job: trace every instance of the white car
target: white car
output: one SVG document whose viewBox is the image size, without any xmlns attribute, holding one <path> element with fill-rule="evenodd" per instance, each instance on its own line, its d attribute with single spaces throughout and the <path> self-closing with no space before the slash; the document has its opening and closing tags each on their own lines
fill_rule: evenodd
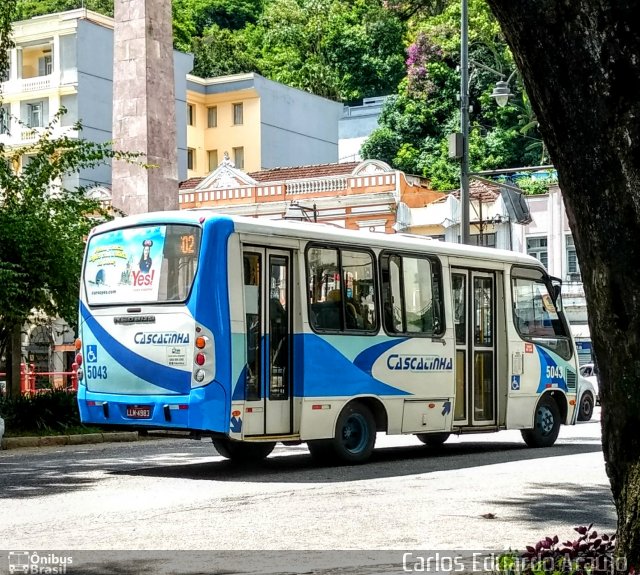
<svg viewBox="0 0 640 575">
<path fill-rule="evenodd" d="M 599 387 L 598 378 L 596 370 L 594 363 L 588 363 L 583 365 L 579 368 L 579 372 L 581 376 L 591 383 L 594 389 L 596 402 L 598 404 L 600 403 L 599 398 Z"/>
<path fill-rule="evenodd" d="M 593 414 L 594 406 L 599 403 L 599 390 L 597 377 L 595 373 L 595 368 L 593 363 L 581 365 L 579 371 L 578 408 L 579 406 L 578 417 L 578 421 L 589 421 Z"/>
</svg>

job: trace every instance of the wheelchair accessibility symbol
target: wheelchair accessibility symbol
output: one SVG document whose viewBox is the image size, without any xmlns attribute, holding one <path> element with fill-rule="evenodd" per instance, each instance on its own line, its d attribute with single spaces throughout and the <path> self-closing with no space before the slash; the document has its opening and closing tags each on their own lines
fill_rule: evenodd
<svg viewBox="0 0 640 575">
<path fill-rule="evenodd" d="M 520 390 L 520 376 L 518 375 L 513 375 L 511 381 L 511 390 Z"/>
<path fill-rule="evenodd" d="M 97 361 L 97 345 L 88 345 L 87 347 L 86 358 L 88 363 L 96 363 Z"/>
</svg>

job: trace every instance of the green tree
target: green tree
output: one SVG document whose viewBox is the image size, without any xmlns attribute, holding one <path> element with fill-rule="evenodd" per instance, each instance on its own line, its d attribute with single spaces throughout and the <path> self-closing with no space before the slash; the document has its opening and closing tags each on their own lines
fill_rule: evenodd
<svg viewBox="0 0 640 575">
<path fill-rule="evenodd" d="M 15 15 L 15 20 L 25 20 L 37 16 L 75 9 L 83 7 L 107 16 L 113 16 L 114 6 L 114 0 L 18 0 Z"/>
<path fill-rule="evenodd" d="M 174 19 L 178 15 L 188 15 L 192 23 L 195 36 L 202 36 L 205 30 L 214 25 L 224 29 L 237 30 L 243 28 L 249 23 L 255 23 L 262 12 L 263 6 L 263 0 L 173 0 Z"/>
<path fill-rule="evenodd" d="M 108 162 L 113 159 L 133 160 L 138 155 L 116 152 L 107 144 L 99 144 L 63 136 L 54 138 L 53 133 L 65 109 L 62 109 L 41 135 L 37 142 L 29 146 L 9 149 L 0 145 L 0 354 L 6 352 L 10 389 L 15 394 L 18 389 L 18 374 L 14 368 L 15 343 L 21 328 L 34 313 L 61 317 L 73 325 L 76 319 L 80 270 L 85 238 L 91 228 L 108 216 L 98 201 L 87 198 L 84 187 L 68 188 L 60 183 L 81 169 L 94 167 Z"/>
<path fill-rule="evenodd" d="M 192 41 L 192 50 L 194 54 L 194 66 L 193 73 L 204 78 L 208 78 L 223 75 L 261 71 L 257 61 L 249 47 L 242 31 L 234 32 L 214 24 L 206 30 L 203 37 L 195 37 Z"/>
<path fill-rule="evenodd" d="M 379 122 L 381 132 L 375 132 L 362 148 L 364 157 L 376 157 L 383 141 L 387 159 L 396 168 L 427 177 L 435 189 L 451 189 L 459 186 L 459 162 L 448 157 L 448 135 L 460 130 L 459 89 L 460 7 L 459 2 L 445 2 L 440 13 L 433 13 L 433 3 L 423 2 L 422 6 L 430 10 L 416 11 L 409 2 L 394 3 L 406 12 L 420 13 L 421 17 L 412 21 L 414 40 L 407 49 L 407 80 L 399 85 L 397 97 L 389 100 Z M 538 165 L 543 155 L 542 139 L 537 135 L 537 123 L 517 77 L 510 84 L 514 97 L 507 108 L 498 108 L 489 94 L 502 73 L 505 79 L 516 66 L 498 25 L 484 0 L 469 0 L 470 25 L 469 31 L 471 68 L 470 83 L 471 122 L 470 127 L 470 166 L 473 171 L 490 169 Z"/>
<path fill-rule="evenodd" d="M 349 101 L 369 96 L 392 93 L 403 75 L 404 24 L 391 12 L 384 10 L 379 0 L 359 0 L 352 2 L 341 0 L 274 0 L 267 5 L 250 37 L 259 59 L 259 67 L 266 76 L 273 80 L 336 100 Z"/>
</svg>

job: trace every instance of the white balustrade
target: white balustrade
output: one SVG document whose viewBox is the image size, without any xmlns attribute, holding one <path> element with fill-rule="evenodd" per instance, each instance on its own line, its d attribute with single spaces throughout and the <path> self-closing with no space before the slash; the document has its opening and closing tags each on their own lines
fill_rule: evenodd
<svg viewBox="0 0 640 575">
<path fill-rule="evenodd" d="M 310 179 L 287 182 L 287 194 L 299 194 L 299 195 L 323 192 L 333 192 L 347 189 L 347 176 L 337 176 L 337 177 L 318 179 Z"/>
</svg>

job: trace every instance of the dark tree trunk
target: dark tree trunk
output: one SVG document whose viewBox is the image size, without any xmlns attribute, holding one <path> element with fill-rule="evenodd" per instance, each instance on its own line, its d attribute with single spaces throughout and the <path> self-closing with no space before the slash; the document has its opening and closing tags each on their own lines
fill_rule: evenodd
<svg viewBox="0 0 640 575">
<path fill-rule="evenodd" d="M 600 374 L 600 386 L 603 409 L 602 424 L 604 456 L 618 515 L 618 548 L 637 569 L 640 565 L 640 7 L 636 1 L 599 0 L 595 1 L 565 0 L 488 0 L 512 50 L 553 162 L 556 167 L 580 263 L 587 301 L 591 334 Z"/>
</svg>

